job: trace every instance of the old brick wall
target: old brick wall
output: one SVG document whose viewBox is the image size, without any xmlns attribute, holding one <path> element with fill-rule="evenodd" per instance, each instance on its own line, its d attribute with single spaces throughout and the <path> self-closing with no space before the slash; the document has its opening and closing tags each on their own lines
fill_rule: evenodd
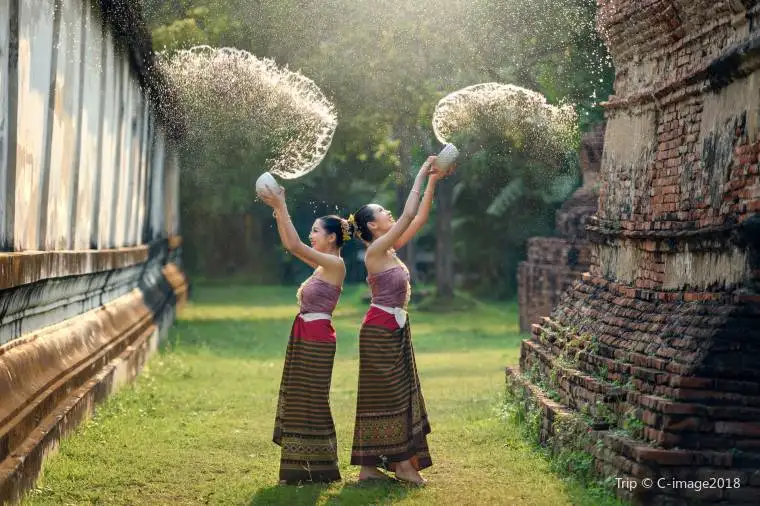
<svg viewBox="0 0 760 506">
<path fill-rule="evenodd" d="M 607 119 L 598 212 L 589 220 L 587 230 L 592 246 L 591 269 L 565 294 L 557 308 L 532 329 L 532 338 L 522 343 L 520 371 L 510 370 L 512 385 L 540 403 L 550 426 L 549 412 L 583 421 L 594 434 L 594 444 L 581 445 L 596 456 L 597 470 L 605 475 L 636 480 L 666 478 L 664 487 L 618 489 L 618 493 L 640 504 L 760 504 L 760 171 L 760 33 L 758 29 L 758 0 L 726 1 L 600 0 L 599 27 L 616 66 L 615 95 L 606 103 Z M 701 490 L 671 485 L 670 477 L 682 480 L 730 479 L 720 487 Z"/>
<path fill-rule="evenodd" d="M 589 268 L 591 256 L 590 244 L 586 238 L 585 225 L 587 220 L 596 210 L 598 195 L 597 183 L 601 160 L 604 135 L 604 124 L 597 124 L 583 136 L 579 152 L 579 157 L 583 178 L 583 184 L 557 212 L 555 225 L 558 237 L 538 237 L 529 239 L 527 247 L 527 259 L 518 266 L 518 296 L 520 312 L 520 329 L 524 332 L 530 331 L 531 325 L 539 322 L 541 317 L 548 315 L 557 304 L 563 292 Z"/>
</svg>

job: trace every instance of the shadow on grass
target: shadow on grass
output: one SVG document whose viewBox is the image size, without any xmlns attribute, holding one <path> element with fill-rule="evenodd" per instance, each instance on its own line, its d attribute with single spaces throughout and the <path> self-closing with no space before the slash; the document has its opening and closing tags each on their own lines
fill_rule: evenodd
<svg viewBox="0 0 760 506">
<path fill-rule="evenodd" d="M 354 481 L 345 484 L 336 495 L 332 496 L 327 500 L 326 504 L 354 505 L 379 504 L 388 504 L 404 498 L 414 493 L 417 489 L 394 481 L 361 483 Z"/>
<path fill-rule="evenodd" d="M 326 485 L 283 486 L 276 485 L 259 490 L 249 503 L 252 506 L 277 505 L 295 505 L 304 506 L 316 504 L 323 493 L 327 489 Z"/>
<path fill-rule="evenodd" d="M 355 481 L 344 483 L 340 489 L 326 485 L 274 486 L 262 489 L 248 502 L 252 506 L 277 505 L 286 505 L 311 506 L 321 502 L 325 504 L 346 505 L 385 504 L 404 498 L 417 489 L 394 482 L 381 482 L 359 483 Z"/>
</svg>

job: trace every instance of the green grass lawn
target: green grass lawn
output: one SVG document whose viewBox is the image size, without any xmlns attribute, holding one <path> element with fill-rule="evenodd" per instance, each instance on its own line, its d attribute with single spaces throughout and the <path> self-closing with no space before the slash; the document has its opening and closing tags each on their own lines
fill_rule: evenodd
<svg viewBox="0 0 760 506">
<path fill-rule="evenodd" d="M 60 445 L 60 451 L 47 462 L 37 488 L 28 495 L 24 504 L 319 504 L 584 505 L 614 504 L 571 481 L 551 473 L 548 462 L 521 437 L 519 428 L 499 417 L 505 383 L 503 366 L 518 362 L 520 338 L 515 304 L 478 303 L 471 313 L 425 314 L 412 310 L 411 321 L 418 368 L 433 430 L 429 440 L 434 466 L 423 473 L 430 483 L 422 490 L 396 484 L 357 485 L 358 468 L 349 465 L 358 369 L 358 329 L 365 307 L 360 300 L 362 286 L 346 288 L 334 321 L 339 338 L 330 399 L 338 434 L 343 482 L 327 486 L 277 487 L 279 448 L 271 442 L 274 414 L 287 339 L 296 308 L 294 287 L 231 287 L 207 286 L 194 289 L 193 300 L 185 309 L 159 354 L 155 355 L 135 384 L 124 388 L 98 409 L 96 416 Z"/>
</svg>

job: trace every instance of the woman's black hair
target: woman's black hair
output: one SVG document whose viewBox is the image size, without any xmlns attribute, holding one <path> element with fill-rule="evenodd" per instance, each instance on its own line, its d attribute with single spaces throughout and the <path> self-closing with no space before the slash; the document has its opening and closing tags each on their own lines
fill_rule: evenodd
<svg viewBox="0 0 760 506">
<path fill-rule="evenodd" d="M 341 248 L 354 234 L 354 226 L 346 220 L 336 215 L 329 215 L 319 218 L 324 228 L 328 234 L 334 233 L 336 237 L 336 247 Z"/>
<path fill-rule="evenodd" d="M 373 236 L 367 224 L 375 221 L 374 209 L 368 205 L 364 205 L 354 214 L 354 218 L 356 226 L 356 232 L 361 239 L 367 242 L 371 242 L 373 240 Z"/>
</svg>

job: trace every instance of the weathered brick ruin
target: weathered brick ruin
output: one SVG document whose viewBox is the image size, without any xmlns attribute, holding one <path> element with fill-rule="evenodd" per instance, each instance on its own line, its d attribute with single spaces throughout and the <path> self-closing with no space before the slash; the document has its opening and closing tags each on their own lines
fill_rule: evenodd
<svg viewBox="0 0 760 506">
<path fill-rule="evenodd" d="M 555 225 L 557 237 L 535 237 L 528 240 L 526 261 L 522 262 L 518 269 L 518 291 L 520 314 L 520 329 L 524 332 L 529 331 L 532 324 L 539 323 L 541 317 L 547 315 L 558 303 L 563 292 L 590 267 L 591 248 L 586 238 L 585 226 L 586 221 L 596 210 L 598 195 L 597 185 L 604 137 L 604 124 L 598 124 L 583 136 L 579 152 L 579 157 L 583 178 L 583 184 L 562 206 L 557 212 Z"/>
<path fill-rule="evenodd" d="M 558 451 L 581 448 L 594 455 L 597 470 L 607 477 L 630 478 L 638 487 L 617 487 L 618 494 L 642 505 L 670 505 L 704 503 L 760 504 L 760 173 L 758 169 L 760 114 L 760 1 L 756 0 L 600 0 L 598 25 L 616 65 L 615 95 L 606 103 L 607 119 L 598 211 L 586 227 L 593 246 L 590 271 L 565 294 L 557 308 L 532 329 L 532 337 L 522 345 L 519 371 L 508 369 L 509 390 L 541 413 L 540 436 Z M 708 480 L 699 491 L 694 480 Z"/>
</svg>

